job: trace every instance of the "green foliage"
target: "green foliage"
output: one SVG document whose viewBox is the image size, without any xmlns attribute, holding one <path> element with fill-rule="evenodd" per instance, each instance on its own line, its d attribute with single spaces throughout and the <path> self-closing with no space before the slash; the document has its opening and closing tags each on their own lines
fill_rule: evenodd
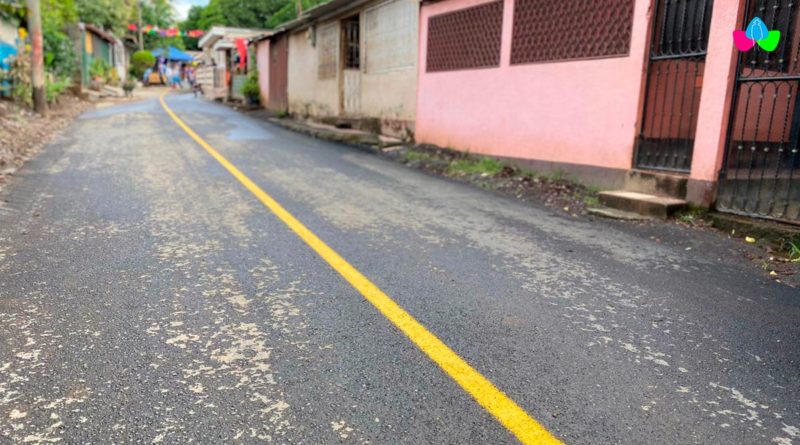
<svg viewBox="0 0 800 445">
<path fill-rule="evenodd" d="M 69 37 L 64 33 L 55 28 L 53 23 L 46 23 L 43 30 L 44 51 L 45 65 L 48 71 L 59 77 L 71 77 L 77 69 L 77 59 L 73 43 Z"/>
<path fill-rule="evenodd" d="M 789 257 L 792 262 L 800 262 L 800 238 L 796 242 L 792 241 L 787 241 L 787 245 L 789 253 Z"/>
<path fill-rule="evenodd" d="M 679 221 L 689 225 L 702 226 L 708 224 L 705 220 L 706 215 L 707 211 L 701 208 L 697 207 L 689 207 L 679 212 L 677 215 L 676 215 Z"/>
<path fill-rule="evenodd" d="M 31 70 L 31 61 L 30 52 L 26 50 L 19 53 L 15 58 L 9 74 L 12 85 L 11 95 L 14 100 L 29 106 L 32 106 L 32 95 Z"/>
<path fill-rule="evenodd" d="M 426 152 L 413 150 L 409 150 L 402 154 L 404 163 L 419 162 L 431 162 L 437 160 L 436 157 Z"/>
<path fill-rule="evenodd" d="M 190 10 L 187 18 L 181 25 L 181 29 L 187 30 L 194 29 L 200 29 L 207 30 L 216 25 L 221 26 L 252 28 L 274 28 L 297 17 L 297 0 L 211 0 L 206 7 L 196 6 Z M 306 10 L 330 0 L 301 0 L 303 9 Z M 193 47 L 197 43 L 186 38 L 187 46 Z"/>
<path fill-rule="evenodd" d="M 89 72 L 92 78 L 100 78 L 106 80 L 108 76 L 111 69 L 110 65 L 104 59 L 100 58 L 95 58 L 92 62 L 90 66 Z"/>
<path fill-rule="evenodd" d="M 477 157 L 466 156 L 462 158 L 452 161 L 448 167 L 448 174 L 459 175 L 481 174 L 482 175 L 494 176 L 504 169 L 504 164 L 496 159 L 487 157 Z"/>
<path fill-rule="evenodd" d="M 252 102 L 257 103 L 260 99 L 260 87 L 258 77 L 258 72 L 254 69 L 243 84 L 241 88 L 241 93 Z"/>
<path fill-rule="evenodd" d="M 131 57 L 130 62 L 131 67 L 130 67 L 132 76 L 138 79 L 141 79 L 148 68 L 153 67 L 156 61 L 155 56 L 149 51 L 136 51 Z"/>
<path fill-rule="evenodd" d="M 81 22 L 93 24 L 108 30 L 119 36 L 123 35 L 127 27 L 128 21 L 132 19 L 132 13 L 135 12 L 135 7 L 130 6 L 126 0 L 74 0 L 77 16 Z"/>
<path fill-rule="evenodd" d="M 196 5 L 191 7 L 185 20 L 179 24 L 179 28 L 183 31 L 188 31 L 200 29 L 208 29 L 201 26 L 201 21 L 205 8 L 201 6 Z M 193 50 L 199 49 L 199 38 L 195 38 L 184 36 L 183 41 L 186 49 Z"/>
<path fill-rule="evenodd" d="M 145 24 L 150 24 L 162 28 L 170 28 L 175 26 L 175 19 L 171 0 L 147 0 L 142 5 L 142 19 Z M 165 48 L 173 46 L 179 49 L 185 49 L 185 44 L 183 38 L 179 36 L 168 37 L 157 34 L 144 34 L 144 47 L 150 49 Z M 137 11 L 134 7 L 133 12 Z"/>
<path fill-rule="evenodd" d="M 65 27 L 78 22 L 78 14 L 76 5 L 74 0 L 41 0 L 41 10 L 44 33 L 46 34 L 49 30 L 63 31 Z"/>
<path fill-rule="evenodd" d="M 598 197 L 593 195 L 587 195 L 583 197 L 583 199 L 584 204 L 588 207 L 597 207 L 601 205 L 600 201 Z"/>
<path fill-rule="evenodd" d="M 283 2 L 286 4 L 282 8 L 274 13 L 268 20 L 266 24 L 267 28 L 272 29 L 297 18 L 297 10 L 296 1 L 291 1 L 287 2 Z M 302 0 L 302 5 L 304 11 L 319 5 L 330 0 Z"/>
<path fill-rule="evenodd" d="M 24 1 L 20 0 L 4 0 L 0 2 L 0 19 L 16 23 L 19 19 L 23 19 L 25 16 L 25 12 Z"/>
<path fill-rule="evenodd" d="M 67 78 L 68 79 L 57 79 L 53 81 L 46 81 L 46 98 L 48 103 L 52 104 L 56 102 L 59 96 L 71 86 L 71 80 Z"/>
</svg>

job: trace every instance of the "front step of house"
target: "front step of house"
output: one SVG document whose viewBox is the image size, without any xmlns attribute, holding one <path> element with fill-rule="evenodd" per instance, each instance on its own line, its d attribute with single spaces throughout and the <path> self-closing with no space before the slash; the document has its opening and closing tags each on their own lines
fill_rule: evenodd
<svg viewBox="0 0 800 445">
<path fill-rule="evenodd" d="M 637 214 L 655 218 L 666 219 L 673 214 L 687 206 L 686 193 L 688 180 L 686 176 L 668 174 L 657 172 L 638 170 L 632 170 L 626 177 L 625 184 L 622 190 L 599 192 L 599 201 L 608 208 L 618 211 Z M 614 212 L 607 212 L 612 216 Z"/>
</svg>

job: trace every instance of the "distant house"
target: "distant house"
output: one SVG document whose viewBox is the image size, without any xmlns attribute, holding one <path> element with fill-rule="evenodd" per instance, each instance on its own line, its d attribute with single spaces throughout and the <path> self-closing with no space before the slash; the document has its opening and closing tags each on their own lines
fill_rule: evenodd
<svg viewBox="0 0 800 445">
<path fill-rule="evenodd" d="M 264 39 L 266 43 L 257 47 L 259 68 L 267 67 L 267 73 L 260 72 L 262 92 L 267 90 L 267 105 L 280 107 L 287 104 L 290 112 L 296 115 L 324 121 L 331 120 L 396 136 L 409 137 L 413 134 L 416 106 L 419 0 L 381 0 L 368 1 L 334 0 L 308 10 L 298 19 L 286 25 Z"/>
<path fill-rule="evenodd" d="M 82 87 L 88 87 L 91 81 L 90 67 L 95 60 L 104 60 L 107 64 L 115 69 L 121 80 L 126 79 L 128 64 L 128 55 L 124 43 L 110 32 L 94 25 L 80 23 L 71 33 L 79 59 L 79 66 L 80 82 Z"/>
<path fill-rule="evenodd" d="M 199 46 L 203 53 L 204 66 L 198 70 L 198 81 L 202 86 L 206 96 L 213 99 L 243 99 L 240 88 L 246 78 L 247 70 L 247 56 L 247 44 L 248 40 L 263 34 L 266 30 L 223 27 L 215 26 L 200 39 Z"/>
<path fill-rule="evenodd" d="M 255 54 L 259 76 L 261 102 L 264 107 L 275 112 L 287 112 L 289 107 L 288 96 L 288 73 L 289 51 L 289 34 L 282 28 L 253 39 L 252 44 L 255 48 Z"/>
</svg>

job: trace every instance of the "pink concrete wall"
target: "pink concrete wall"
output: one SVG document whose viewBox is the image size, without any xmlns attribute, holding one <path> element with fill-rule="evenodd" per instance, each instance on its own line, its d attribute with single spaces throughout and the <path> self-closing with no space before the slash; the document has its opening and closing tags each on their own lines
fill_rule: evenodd
<svg viewBox="0 0 800 445">
<path fill-rule="evenodd" d="M 269 79 L 270 47 L 270 40 L 263 40 L 257 43 L 256 52 L 257 65 L 259 80 L 261 102 L 262 106 L 266 106 L 269 101 Z"/>
<path fill-rule="evenodd" d="M 558 62 L 510 66 L 510 59 L 514 0 L 505 0 L 501 64 L 499 68 L 430 73 L 426 73 L 428 18 L 434 15 L 484 3 L 490 0 L 451 0 L 424 5 L 421 13 L 420 24 L 419 79 L 416 136 L 418 141 L 482 154 L 620 169 L 631 169 L 640 111 L 648 37 L 650 0 L 637 0 L 635 5 L 630 56 L 590 60 Z"/>
<path fill-rule="evenodd" d="M 720 170 L 727 141 L 726 141 L 738 53 L 733 44 L 731 35 L 733 30 L 742 28 L 743 0 L 716 0 L 714 3 L 704 78 L 703 89 L 698 117 L 698 127 L 696 135 L 692 164 L 691 178 L 699 181 L 716 182 Z M 711 200 L 711 188 L 705 191 L 704 200 Z"/>
</svg>

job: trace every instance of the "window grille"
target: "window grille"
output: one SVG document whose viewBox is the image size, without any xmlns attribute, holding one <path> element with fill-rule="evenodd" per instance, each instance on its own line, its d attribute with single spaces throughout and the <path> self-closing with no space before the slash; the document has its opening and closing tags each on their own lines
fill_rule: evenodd
<svg viewBox="0 0 800 445">
<path fill-rule="evenodd" d="M 318 33 L 318 77 L 320 80 L 333 79 L 337 77 L 339 59 L 338 55 L 339 49 L 339 30 L 338 23 L 332 23 L 319 28 Z"/>
<path fill-rule="evenodd" d="M 344 67 L 347 69 L 360 69 L 360 22 L 357 17 L 343 22 L 344 32 L 345 56 Z"/>
<path fill-rule="evenodd" d="M 520 64 L 629 55 L 634 5 L 634 0 L 516 0 L 514 12 L 511 64 Z"/>
<path fill-rule="evenodd" d="M 433 72 L 472 69 L 499 66 L 502 34 L 503 4 L 501 0 L 434 16 L 429 18 L 428 28 L 427 57 L 427 72 Z"/>
</svg>

